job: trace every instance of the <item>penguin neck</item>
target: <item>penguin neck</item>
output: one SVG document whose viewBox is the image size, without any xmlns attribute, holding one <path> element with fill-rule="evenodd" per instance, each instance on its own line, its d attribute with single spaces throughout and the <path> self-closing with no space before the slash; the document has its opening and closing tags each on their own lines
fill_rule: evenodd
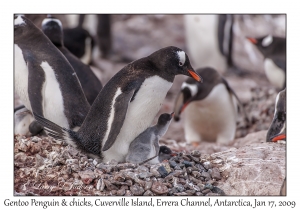
<svg viewBox="0 0 300 210">
<path fill-rule="evenodd" d="M 167 122 L 166 124 L 160 125 L 162 124 L 158 124 L 155 126 L 156 130 L 155 128 L 156 135 L 160 136 L 158 137 L 160 138 L 165 135 L 165 134 L 167 131 L 171 121 Z"/>
<path fill-rule="evenodd" d="M 162 78 L 169 82 L 173 83 L 175 76 L 175 75 L 176 74 L 172 73 L 172 69 L 168 69 L 167 67 L 163 66 L 160 65 L 155 62 L 154 61 L 151 56 L 148 56 L 135 61 L 134 65 L 134 69 L 141 70 L 147 72 L 152 76 L 153 74 L 157 75 Z"/>
</svg>

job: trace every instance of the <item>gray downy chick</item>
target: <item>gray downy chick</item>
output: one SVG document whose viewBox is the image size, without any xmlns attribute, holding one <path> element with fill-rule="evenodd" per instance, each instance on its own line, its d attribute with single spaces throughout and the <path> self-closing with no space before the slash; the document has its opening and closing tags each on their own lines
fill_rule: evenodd
<svg viewBox="0 0 300 210">
<path fill-rule="evenodd" d="M 166 132 L 169 126 L 173 116 L 173 113 L 169 114 L 165 113 L 161 114 L 156 125 L 152 126 L 148 128 L 133 140 L 130 145 L 128 153 L 126 157 L 126 162 L 137 163 L 135 164 L 140 163 L 159 154 L 160 147 L 159 146 L 159 140 Z M 156 157 L 148 162 L 151 164 L 155 164 L 160 162 L 158 157 Z"/>
</svg>

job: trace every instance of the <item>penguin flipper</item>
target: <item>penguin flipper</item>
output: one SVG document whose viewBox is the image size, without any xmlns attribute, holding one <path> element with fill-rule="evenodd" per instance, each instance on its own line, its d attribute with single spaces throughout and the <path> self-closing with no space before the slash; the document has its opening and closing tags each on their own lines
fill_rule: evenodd
<svg viewBox="0 0 300 210">
<path fill-rule="evenodd" d="M 105 143 L 102 149 L 102 151 L 105 151 L 109 149 L 114 143 L 123 125 L 127 112 L 128 107 L 131 100 L 134 94 L 135 90 L 134 89 L 128 92 L 125 92 L 119 95 L 116 99 L 114 105 L 114 110 L 115 110 L 114 114 L 114 118 L 112 123 L 110 127 L 111 127 L 111 129 L 106 142 Z"/>
<path fill-rule="evenodd" d="M 43 97 L 42 93 L 43 87 L 45 80 L 45 75 L 44 71 L 40 65 L 39 66 L 37 62 L 31 61 L 31 59 L 27 59 L 28 75 L 28 85 L 28 94 L 32 111 L 42 116 L 43 116 Z"/>
<path fill-rule="evenodd" d="M 249 118 L 240 100 L 235 92 L 229 85 L 227 81 L 223 78 L 222 77 L 223 82 L 225 85 L 227 89 L 236 99 L 237 100 L 239 109 L 243 114 L 248 124 L 250 122 Z"/>
<path fill-rule="evenodd" d="M 284 71 L 285 73 L 286 71 L 286 62 L 282 59 L 274 58 L 273 60 L 274 64 Z"/>
</svg>

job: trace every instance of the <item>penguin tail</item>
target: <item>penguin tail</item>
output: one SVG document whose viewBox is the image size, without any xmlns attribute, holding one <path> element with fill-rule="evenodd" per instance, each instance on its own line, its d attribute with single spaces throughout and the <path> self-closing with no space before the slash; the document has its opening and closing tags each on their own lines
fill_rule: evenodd
<svg viewBox="0 0 300 210">
<path fill-rule="evenodd" d="M 43 126 L 48 135 L 58 140 L 67 142 L 67 143 L 77 147 L 78 145 L 75 146 L 73 142 L 77 142 L 76 135 L 77 134 L 73 131 L 66 128 L 62 127 L 43 117 L 33 112 L 33 114 L 38 123 Z"/>
</svg>

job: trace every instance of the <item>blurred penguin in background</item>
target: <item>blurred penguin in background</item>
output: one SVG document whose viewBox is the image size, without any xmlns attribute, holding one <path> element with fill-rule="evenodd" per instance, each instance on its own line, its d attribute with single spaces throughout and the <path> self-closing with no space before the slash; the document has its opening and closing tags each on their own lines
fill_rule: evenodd
<svg viewBox="0 0 300 210">
<path fill-rule="evenodd" d="M 175 104 L 175 111 L 174 120 L 179 122 L 181 113 L 185 112 L 184 125 L 185 138 L 187 142 L 192 144 L 197 147 L 201 141 L 217 142 L 222 143 L 227 143 L 234 139 L 235 135 L 238 110 L 238 104 L 242 111 L 244 111 L 240 101 L 235 93 L 224 78 L 213 68 L 205 67 L 195 71 L 203 77 L 203 84 L 198 84 L 189 79 L 188 79 L 182 84 L 180 93 L 178 95 Z M 246 119 L 248 118 L 244 112 Z"/>
<path fill-rule="evenodd" d="M 282 140 L 286 141 L 286 89 L 285 89 L 278 93 L 278 94 L 276 98 L 275 106 L 275 110 L 273 120 L 268 130 L 266 140 L 268 142 L 273 142 L 282 141 Z"/>
<path fill-rule="evenodd" d="M 285 38 L 277 37 L 270 35 L 266 35 L 268 36 L 258 37 L 260 38 L 247 37 L 247 38 L 260 52 L 264 57 L 264 65 L 265 73 L 267 77 L 271 84 L 277 88 L 279 90 L 283 90 L 286 86 L 286 40 Z"/>
<path fill-rule="evenodd" d="M 232 61 L 233 43 L 233 30 L 234 16 L 229 14 L 222 14 L 218 15 L 184 15 L 185 26 L 186 40 L 188 51 L 194 66 L 197 68 L 205 67 L 209 66 L 217 70 L 220 74 L 224 74 L 227 70 L 229 68 L 237 70 L 234 66 Z"/>
<path fill-rule="evenodd" d="M 74 55 L 79 58 L 82 62 L 86 64 L 90 64 L 92 60 L 93 46 L 94 48 L 95 42 L 93 36 L 85 29 L 83 28 L 84 18 L 85 20 L 85 15 L 81 14 L 79 17 L 78 23 L 75 27 L 65 28 L 63 30 L 64 37 L 63 38 L 64 46 Z"/>
</svg>

